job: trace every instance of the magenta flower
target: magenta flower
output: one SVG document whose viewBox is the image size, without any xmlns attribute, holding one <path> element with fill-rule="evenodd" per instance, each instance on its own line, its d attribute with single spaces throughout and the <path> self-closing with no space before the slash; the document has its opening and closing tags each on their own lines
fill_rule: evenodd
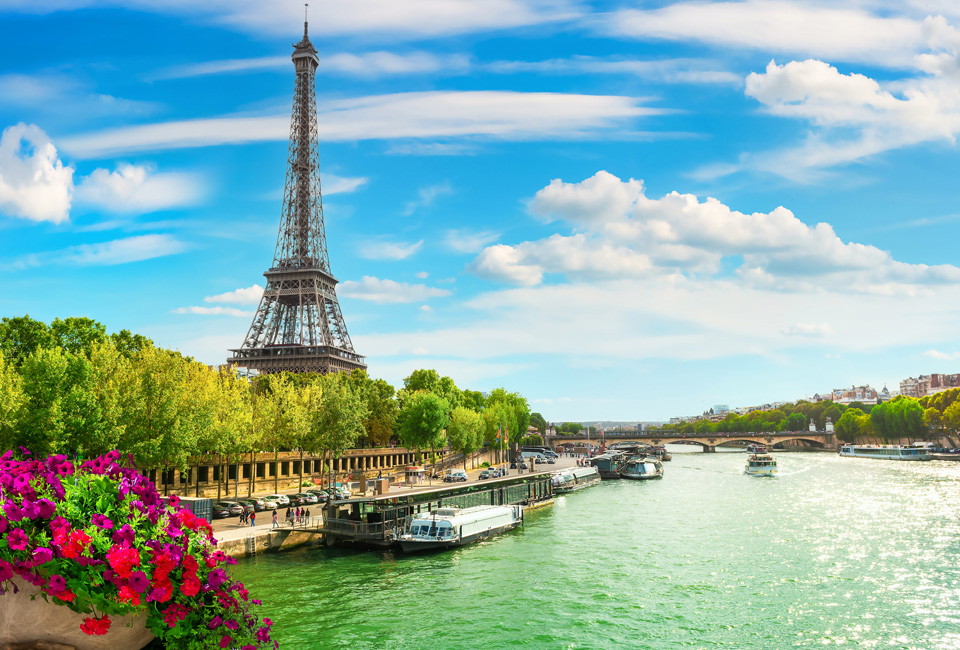
<svg viewBox="0 0 960 650">
<path fill-rule="evenodd" d="M 226 635 L 222 637 L 220 644 L 220 648 L 226 648 L 231 644 L 232 640 L 233 639 L 229 636 Z"/>
<path fill-rule="evenodd" d="M 66 588 L 66 582 L 64 578 L 58 574 L 53 574 L 49 580 L 48 585 L 51 590 L 55 592 L 63 592 Z"/>
<path fill-rule="evenodd" d="M 7 544 L 11 550 L 17 551 L 25 549 L 29 541 L 29 539 L 22 529 L 14 528 L 7 536 Z"/>
<path fill-rule="evenodd" d="M 139 593 L 143 593 L 149 586 L 150 583 L 143 571 L 133 571 L 128 581 L 130 588 Z"/>
<path fill-rule="evenodd" d="M 38 566 L 52 560 L 53 558 L 53 553 L 51 549 L 46 547 L 37 547 L 33 553 L 34 566 Z"/>
<path fill-rule="evenodd" d="M 2 583 L 14 576 L 11 564 L 5 561 L 0 560 L 0 583 Z"/>
<path fill-rule="evenodd" d="M 53 516 L 56 510 L 55 504 L 47 498 L 41 498 L 37 503 L 40 517 L 47 519 Z"/>
<path fill-rule="evenodd" d="M 3 509 L 10 522 L 19 522 L 23 517 L 22 510 L 16 504 L 11 501 L 8 501 L 4 504 Z"/>
<path fill-rule="evenodd" d="M 108 529 L 113 528 L 114 522 L 104 515 L 96 513 L 98 514 L 93 514 L 91 520 L 94 525 L 101 528 Z"/>
<path fill-rule="evenodd" d="M 219 615 L 210 620 L 208 625 L 210 629 L 215 629 L 222 625 L 222 619 Z"/>
</svg>

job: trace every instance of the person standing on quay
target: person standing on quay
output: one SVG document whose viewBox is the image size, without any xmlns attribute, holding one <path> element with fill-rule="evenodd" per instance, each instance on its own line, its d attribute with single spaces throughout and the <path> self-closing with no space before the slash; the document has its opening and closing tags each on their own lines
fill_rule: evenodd
<svg viewBox="0 0 960 650">
<path fill-rule="evenodd" d="M 251 512 L 249 515 L 250 526 L 253 527 L 255 526 L 255 522 L 256 516 L 255 512 Z"/>
<path fill-rule="evenodd" d="M 272 528 L 277 528 L 279 524 L 278 521 L 278 515 L 277 510 L 273 510 L 272 515 Z"/>
</svg>

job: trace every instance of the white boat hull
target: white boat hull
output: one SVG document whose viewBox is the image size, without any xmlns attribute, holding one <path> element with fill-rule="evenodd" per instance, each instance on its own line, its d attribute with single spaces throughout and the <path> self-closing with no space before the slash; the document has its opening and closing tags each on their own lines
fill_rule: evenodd
<svg viewBox="0 0 960 650">
<path fill-rule="evenodd" d="M 759 476 L 773 476 L 777 475 L 778 469 L 775 465 L 772 467 L 749 467 L 745 468 L 744 473 L 748 475 Z"/>
</svg>

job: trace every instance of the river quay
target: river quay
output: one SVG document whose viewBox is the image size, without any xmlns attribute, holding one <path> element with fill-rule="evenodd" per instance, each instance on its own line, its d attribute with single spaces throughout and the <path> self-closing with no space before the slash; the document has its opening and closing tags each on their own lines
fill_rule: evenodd
<svg viewBox="0 0 960 650">
<path fill-rule="evenodd" d="M 247 557 L 266 552 L 283 551 L 304 546 L 346 544 L 362 547 L 387 547 L 393 544 L 391 533 L 403 523 L 405 517 L 442 506 L 468 507 L 474 505 L 523 503 L 525 511 L 532 511 L 554 504 L 549 482 L 551 471 L 576 465 L 575 458 L 563 457 L 543 471 L 521 472 L 512 469 L 508 476 L 499 479 L 479 480 L 480 469 L 468 471 L 468 482 L 446 483 L 436 480 L 431 484 L 407 485 L 392 482 L 385 494 L 374 496 L 360 496 L 323 508 L 311 506 L 311 517 L 293 525 L 285 522 L 276 528 L 272 524 L 272 511 L 257 512 L 257 526 L 240 525 L 236 518 L 214 521 L 214 535 L 221 550 L 235 558 Z M 286 509 L 281 509 L 279 519 L 283 522 Z"/>
</svg>

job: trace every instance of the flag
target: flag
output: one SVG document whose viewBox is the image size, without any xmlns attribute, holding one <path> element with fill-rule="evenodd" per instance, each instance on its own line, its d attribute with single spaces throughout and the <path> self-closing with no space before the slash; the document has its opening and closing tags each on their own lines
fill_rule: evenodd
<svg viewBox="0 0 960 650">
<path fill-rule="evenodd" d="M 508 445 L 509 441 L 509 429 L 507 426 L 505 429 L 505 441 Z"/>
<path fill-rule="evenodd" d="M 495 440 L 498 441 L 501 439 L 501 428 L 498 427 L 498 431 Z"/>
</svg>

